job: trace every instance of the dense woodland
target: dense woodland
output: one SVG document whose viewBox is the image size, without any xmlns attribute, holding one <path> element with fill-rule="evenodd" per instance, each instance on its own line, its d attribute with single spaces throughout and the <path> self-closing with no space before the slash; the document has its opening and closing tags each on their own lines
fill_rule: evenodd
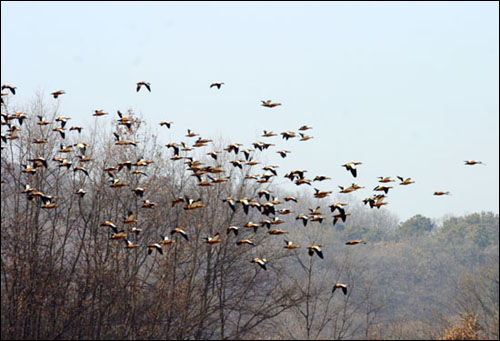
<svg viewBox="0 0 500 341">
<path fill-rule="evenodd" d="M 79 122 L 68 121 L 61 130 L 58 100 L 48 101 L 39 96 L 25 107 L 11 108 L 6 98 L 2 115 L 1 258 L 1 339 L 499 339 L 499 215 L 492 212 L 479 212 L 463 216 L 446 216 L 438 223 L 420 214 L 401 222 L 388 208 L 372 209 L 355 194 L 332 194 L 320 199 L 314 197 L 312 188 L 297 195 L 274 185 L 272 171 L 261 170 L 266 164 L 248 165 L 249 160 L 259 161 L 264 153 L 276 153 L 276 148 L 263 149 L 242 145 L 236 150 L 228 146 L 232 141 L 210 141 L 193 147 L 199 136 L 186 138 L 170 148 L 157 141 L 158 129 L 187 129 L 173 125 L 169 128 L 127 112 L 121 122 L 113 111 L 109 113 L 116 123 L 111 127 L 95 125 L 80 132 L 68 129 Z M 329 206 L 335 202 L 346 203 L 350 217 L 333 225 Z M 318 205 L 322 213 L 323 221 L 295 219 L 300 214 L 310 214 Z M 324 259 L 308 254 L 308 246 L 321 244 Z M 336 283 L 347 284 L 347 293 L 331 290 Z M 283 240 L 290 240 L 301 248 L 287 249 Z M 347 240 L 363 240 L 367 244 L 346 245 Z M 127 234 L 126 239 L 113 239 L 121 229 Z M 288 234 L 272 235 L 269 231 L 282 228 Z M 256 258 L 266 258 L 265 267 L 251 261 Z M 189 238 L 171 231 L 183 227 Z M 290 170 L 278 169 L 277 176 L 282 178 Z M 297 196 L 297 202 L 283 200 L 291 194 Z M 261 222 L 280 218 L 283 224 Z M 239 227 L 239 234 L 227 230 L 231 226 Z M 252 238 L 254 245 L 236 242 Z M 218 233 L 220 242 L 207 243 Z M 252 148 L 247 158 L 241 150 L 246 148 Z M 243 198 L 251 202 L 246 213 Z M 43 126 L 37 115 L 51 123 Z M 114 223 L 117 229 L 104 225 L 106 221 Z M 46 143 L 33 143 L 36 139 L 46 139 Z M 206 153 L 219 150 L 215 158 Z M 112 187 L 118 180 L 126 186 Z M 259 227 L 244 227 L 252 221 Z M 281 213 L 283 209 L 293 210 L 291 214 Z M 130 144 L 118 144 L 119 141 L 134 141 Z M 218 167 L 225 173 L 211 172 Z M 22 112 L 28 119 L 18 119 Z M 82 188 L 87 194 L 76 194 Z"/>
</svg>

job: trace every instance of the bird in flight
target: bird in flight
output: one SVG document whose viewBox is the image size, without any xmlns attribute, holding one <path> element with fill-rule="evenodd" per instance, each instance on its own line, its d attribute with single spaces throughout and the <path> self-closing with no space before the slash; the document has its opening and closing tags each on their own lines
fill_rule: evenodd
<svg viewBox="0 0 500 341">
<path fill-rule="evenodd" d="M 225 82 L 215 82 L 211 84 L 210 87 L 210 88 L 215 87 L 217 87 L 219 90 L 221 87 L 224 83 Z"/>
<path fill-rule="evenodd" d="M 264 270 L 267 270 L 266 266 L 267 260 L 264 258 L 255 258 L 250 262 L 252 263 L 256 263 L 260 265 Z"/>
<path fill-rule="evenodd" d="M 309 246 L 308 250 L 308 254 L 311 256 L 313 256 L 314 252 L 322 259 L 324 258 L 323 255 L 321 248 L 324 245 L 319 245 L 315 244 L 310 246 Z"/>
<path fill-rule="evenodd" d="M 2 84 L 1 90 L 7 89 L 10 90 L 13 95 L 15 95 L 16 91 L 14 90 L 17 88 L 9 84 L 4 84 L 3 86 Z"/>
<path fill-rule="evenodd" d="M 473 165 L 478 164 L 487 165 L 485 164 L 481 161 L 469 160 L 464 161 L 465 163 L 465 165 Z"/>
<path fill-rule="evenodd" d="M 59 97 L 57 96 L 59 96 L 66 93 L 65 92 L 64 90 L 58 90 L 60 91 L 56 91 L 50 94 L 56 99 Z"/>
<path fill-rule="evenodd" d="M 451 195 L 449 191 L 443 192 L 445 191 L 437 191 L 433 193 L 435 194 L 434 195 L 438 196 L 447 195 Z"/>
<path fill-rule="evenodd" d="M 333 287 L 332 290 L 332 294 L 334 293 L 336 289 L 342 289 L 342 290 L 345 296 L 346 294 L 347 296 L 347 285 L 345 284 L 340 283 L 336 283 Z"/>
<path fill-rule="evenodd" d="M 140 87 L 145 86 L 149 92 L 151 92 L 150 83 L 143 81 L 139 82 L 138 81 L 136 90 L 137 92 L 142 88 Z"/>
<path fill-rule="evenodd" d="M 272 103 L 271 99 L 266 101 L 260 101 L 262 102 L 262 106 L 271 108 L 282 105 L 281 103 Z"/>
<path fill-rule="evenodd" d="M 350 171 L 352 173 L 353 177 L 356 177 L 357 175 L 356 167 L 354 167 L 363 163 L 360 162 L 349 162 L 341 166 L 344 167 L 345 167 L 347 171 Z"/>
</svg>

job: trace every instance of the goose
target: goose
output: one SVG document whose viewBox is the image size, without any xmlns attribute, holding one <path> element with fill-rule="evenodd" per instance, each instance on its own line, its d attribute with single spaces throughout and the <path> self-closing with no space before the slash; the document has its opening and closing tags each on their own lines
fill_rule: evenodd
<svg viewBox="0 0 500 341">
<path fill-rule="evenodd" d="M 61 95 L 66 94 L 64 90 L 57 90 L 59 91 L 52 92 L 51 95 L 52 95 L 54 99 L 56 99 Z"/>
<path fill-rule="evenodd" d="M 322 215 L 321 210 L 320 212 L 321 207 L 319 206 L 318 206 L 314 209 L 309 208 L 310 214 L 311 215 Z"/>
<path fill-rule="evenodd" d="M 323 245 L 314 244 L 308 247 L 308 254 L 311 256 L 313 256 L 315 252 L 321 259 L 325 258 L 323 256 L 322 249 Z"/>
<path fill-rule="evenodd" d="M 195 137 L 200 135 L 193 132 L 189 129 L 187 129 L 187 134 L 184 136 L 189 137 Z"/>
<path fill-rule="evenodd" d="M 294 213 L 294 211 L 289 209 L 281 209 L 278 213 L 282 215 L 284 215 Z"/>
<path fill-rule="evenodd" d="M 337 283 L 333 286 L 332 291 L 332 296 L 333 294 L 334 293 L 336 289 L 342 289 L 342 290 L 345 296 L 346 294 L 347 296 L 347 285 L 345 284 L 339 283 Z"/>
<path fill-rule="evenodd" d="M 248 215 L 250 203 L 250 199 L 246 198 L 242 198 L 236 201 L 240 203 L 243 205 L 244 212 Z"/>
<path fill-rule="evenodd" d="M 52 123 L 53 122 L 49 122 L 44 119 L 41 115 L 37 115 L 37 116 L 39 120 L 39 122 L 37 124 L 41 126 L 47 125 Z"/>
<path fill-rule="evenodd" d="M 50 209 L 57 208 L 58 206 L 58 204 L 54 202 L 53 203 L 47 202 L 41 206 L 41 208 Z"/>
<path fill-rule="evenodd" d="M 174 244 L 177 242 L 174 240 L 169 239 L 169 237 L 167 236 L 160 235 L 162 239 L 160 243 L 162 245 L 167 245 Z"/>
<path fill-rule="evenodd" d="M 153 243 L 148 246 L 148 256 L 149 254 L 150 256 L 154 249 L 155 250 L 162 255 L 163 255 L 163 251 L 161 245 L 157 243 Z"/>
<path fill-rule="evenodd" d="M 401 185 L 407 185 L 415 183 L 410 177 L 405 179 L 403 177 L 399 176 L 396 177 L 401 181 L 400 184 Z"/>
<path fill-rule="evenodd" d="M 214 160 L 217 160 L 217 156 L 219 155 L 216 155 L 222 152 L 220 151 L 210 151 L 212 152 L 208 152 L 207 155 L 211 156 Z"/>
<path fill-rule="evenodd" d="M 235 203 L 235 200 L 233 198 L 229 197 L 226 198 L 221 200 L 224 202 L 227 202 L 232 210 L 234 213 L 236 209 Z"/>
<path fill-rule="evenodd" d="M 5 90 L 6 89 L 10 90 L 10 91 L 14 96 L 16 93 L 16 89 L 18 88 L 9 84 L 4 84 L 3 86 L 2 84 L 1 90 Z"/>
<path fill-rule="evenodd" d="M 315 181 L 320 181 L 331 180 L 331 178 L 327 176 L 317 176 L 313 179 L 313 183 Z"/>
<path fill-rule="evenodd" d="M 130 230 L 130 233 L 135 233 L 137 235 L 142 232 L 142 229 L 140 229 L 136 227 L 132 227 Z"/>
<path fill-rule="evenodd" d="M 114 233 L 118 233 L 118 231 L 117 226 L 113 223 L 109 221 L 106 221 L 102 223 L 101 222 L 100 226 L 110 227 L 114 232 Z"/>
<path fill-rule="evenodd" d="M 73 170 L 74 172 L 79 171 L 83 172 L 88 178 L 89 176 L 89 174 L 87 169 L 80 165 L 73 168 Z"/>
<path fill-rule="evenodd" d="M 126 244 L 125 248 L 128 249 L 133 249 L 137 248 L 137 246 L 139 245 L 135 244 L 126 238 L 124 238 L 124 240 Z"/>
<path fill-rule="evenodd" d="M 433 193 L 435 194 L 434 195 L 438 196 L 445 195 L 451 195 L 449 191 L 443 192 L 445 191 L 437 191 Z"/>
<path fill-rule="evenodd" d="M 186 198 L 187 206 L 184 207 L 184 210 L 192 210 L 196 209 L 203 208 L 207 206 L 202 203 L 201 199 L 195 200 Z"/>
<path fill-rule="evenodd" d="M 334 220 L 333 219 L 333 223 L 334 227 L 336 223 L 340 218 L 344 223 L 346 220 L 347 216 L 349 216 L 352 214 L 350 213 L 343 212 L 333 216 Z"/>
<path fill-rule="evenodd" d="M 67 121 L 71 119 L 70 117 L 60 116 L 55 119 L 55 122 L 60 122 L 61 126 L 61 128 L 64 128 L 67 122 Z"/>
<path fill-rule="evenodd" d="M 315 191 L 314 196 L 317 198 L 324 198 L 328 196 L 333 192 L 331 191 L 320 191 L 319 189 L 315 188 L 314 189 Z"/>
<path fill-rule="evenodd" d="M 235 243 L 238 245 L 248 244 L 249 245 L 255 246 L 254 241 L 253 239 L 242 239 Z"/>
<path fill-rule="evenodd" d="M 158 124 L 161 126 L 167 126 L 168 129 L 170 129 L 170 128 L 173 123 L 172 121 L 168 122 L 166 121 L 162 121 Z"/>
<path fill-rule="evenodd" d="M 355 177 L 357 176 L 357 173 L 356 166 L 362 164 L 362 162 L 349 162 L 341 166 L 346 168 L 346 170 L 351 172 L 354 178 Z"/>
<path fill-rule="evenodd" d="M 212 237 L 205 237 L 203 238 L 207 244 L 211 245 L 219 243 L 221 243 L 220 237 L 219 233 L 217 233 Z"/>
<path fill-rule="evenodd" d="M 141 81 L 137 83 L 136 92 L 140 92 L 139 91 L 143 85 L 144 86 L 145 86 L 149 92 L 151 92 L 150 83 L 143 81 Z"/>
<path fill-rule="evenodd" d="M 186 231 L 184 229 L 180 228 L 176 228 L 172 230 L 171 231 L 172 236 L 174 233 L 178 233 L 182 235 L 188 242 L 189 240 L 188 235 Z"/>
<path fill-rule="evenodd" d="M 324 217 L 319 215 L 314 215 L 309 218 L 309 220 L 313 222 L 319 222 L 321 224 L 324 219 Z"/>
<path fill-rule="evenodd" d="M 290 153 L 292 152 L 288 150 L 287 150 L 280 150 L 275 153 L 281 154 L 279 155 L 283 158 L 285 158 L 289 152 Z"/>
<path fill-rule="evenodd" d="M 342 214 L 345 213 L 345 208 L 348 204 L 347 203 L 343 203 L 337 202 L 338 203 L 331 204 L 329 207 L 332 214 L 335 210 L 339 210 L 337 211 Z"/>
<path fill-rule="evenodd" d="M 268 100 L 264 101 L 262 99 L 261 103 L 262 102 L 261 106 L 272 108 L 278 106 L 283 105 L 280 103 L 272 103 L 272 100 Z"/>
<path fill-rule="evenodd" d="M 303 184 L 306 184 L 312 186 L 311 183 L 312 181 L 313 180 L 300 178 L 296 180 L 295 183 L 298 187 L 299 186 Z"/>
<path fill-rule="evenodd" d="M 62 158 L 59 162 L 59 166 L 58 166 L 59 168 L 64 167 L 66 167 L 68 169 L 71 167 L 72 163 L 73 162 L 66 160 L 68 159 Z"/>
<path fill-rule="evenodd" d="M 111 235 L 110 239 L 117 240 L 127 238 L 127 234 L 123 231 L 125 230 L 121 230 L 121 231 L 114 233 Z"/>
<path fill-rule="evenodd" d="M 23 166 L 22 173 L 33 174 L 35 174 L 37 170 L 35 169 L 37 168 L 33 168 L 26 165 L 21 165 Z"/>
<path fill-rule="evenodd" d="M 265 196 L 267 200 L 270 200 L 270 197 L 272 192 L 268 190 L 262 189 L 258 191 L 258 195 L 260 199 L 263 196 Z"/>
<path fill-rule="evenodd" d="M 101 109 L 97 110 L 95 110 L 93 116 L 102 116 L 110 114 L 107 112 L 105 112 Z"/>
<path fill-rule="evenodd" d="M 287 140 L 291 138 L 295 138 L 296 137 L 296 133 L 292 131 L 287 131 L 279 133 L 281 134 L 283 139 Z"/>
<path fill-rule="evenodd" d="M 157 204 L 148 200 L 144 200 L 143 203 L 142 208 L 147 208 L 154 209 L 154 208 L 156 205 Z"/>
<path fill-rule="evenodd" d="M 111 184 L 110 187 L 115 188 L 124 187 L 128 186 L 128 184 L 123 182 L 118 179 L 110 179 Z"/>
<path fill-rule="evenodd" d="M 251 263 L 255 263 L 259 264 L 259 265 L 262 269 L 267 270 L 266 266 L 267 262 L 268 261 L 264 258 L 254 258 L 251 262 Z"/>
<path fill-rule="evenodd" d="M 60 144 L 60 148 L 59 152 L 62 153 L 69 153 L 73 151 L 72 145 L 65 146 L 62 144 Z"/>
<path fill-rule="evenodd" d="M 301 135 L 300 141 L 306 141 L 311 139 L 315 137 L 307 135 L 306 135 L 302 133 L 299 133 L 300 137 Z"/>
<path fill-rule="evenodd" d="M 177 198 L 173 200 L 172 199 L 171 207 L 174 207 L 176 204 L 184 202 L 185 199 L 183 197 L 179 197 Z"/>
<path fill-rule="evenodd" d="M 210 88 L 215 87 L 217 87 L 217 89 L 220 89 L 223 84 L 224 86 L 224 82 L 213 82 L 215 83 L 211 83 Z"/>
<path fill-rule="evenodd" d="M 232 151 L 234 151 L 235 154 L 238 154 L 239 150 L 239 146 L 240 147 L 243 145 L 239 143 L 231 143 L 225 148 L 223 149 L 229 153 Z"/>
<path fill-rule="evenodd" d="M 464 161 L 465 163 L 465 165 L 474 165 L 478 164 L 487 165 L 485 164 L 481 161 L 469 160 Z"/>
<path fill-rule="evenodd" d="M 69 129 L 69 131 L 75 131 L 75 130 L 79 132 L 77 133 L 81 133 L 81 132 L 83 128 L 84 127 L 76 126 L 71 126 Z"/>
<path fill-rule="evenodd" d="M 285 240 L 284 239 L 285 244 L 284 248 L 289 249 L 295 249 L 300 248 L 300 246 L 295 244 L 293 244 L 293 242 Z"/>
<path fill-rule="evenodd" d="M 277 134 L 271 131 L 269 131 L 263 130 L 263 134 L 260 136 L 265 137 L 270 137 L 277 136 Z"/>
<path fill-rule="evenodd" d="M 309 219 L 309 217 L 310 216 L 306 215 L 300 214 L 302 215 L 298 215 L 295 219 L 297 220 L 301 219 L 303 223 L 304 226 L 306 226 Z"/>
<path fill-rule="evenodd" d="M 248 228 L 253 228 L 255 233 L 256 231 L 257 233 L 257 229 L 261 226 L 258 224 L 254 223 L 251 221 L 244 225 L 244 226 Z"/>
<path fill-rule="evenodd" d="M 128 211 L 127 215 L 125 216 L 124 217 L 123 223 L 126 224 L 130 224 L 137 223 L 138 221 L 135 217 L 134 213 L 132 211 Z"/>
<path fill-rule="evenodd" d="M 136 188 L 132 190 L 136 195 L 141 197 L 142 198 L 144 193 L 146 189 L 147 188 L 140 187 L 136 187 Z"/>
<path fill-rule="evenodd" d="M 40 157 L 36 157 L 32 159 L 27 160 L 34 163 L 35 167 L 43 167 L 47 168 L 47 162 L 44 158 Z"/>
<path fill-rule="evenodd" d="M 228 235 L 231 231 L 233 232 L 235 236 L 237 236 L 239 231 L 239 227 L 235 226 L 229 226 L 227 229 L 227 233 Z"/>
<path fill-rule="evenodd" d="M 280 229 L 274 229 L 267 232 L 272 235 L 277 235 L 288 234 L 288 232 Z"/>
<path fill-rule="evenodd" d="M 356 245 L 361 243 L 364 244 L 368 244 L 365 241 L 361 240 L 352 240 L 347 242 L 346 241 L 346 245 Z"/>
<path fill-rule="evenodd" d="M 383 191 L 387 194 L 389 190 L 390 189 L 394 187 L 390 186 L 387 186 L 379 185 L 377 186 L 372 190 L 377 191 Z"/>
<path fill-rule="evenodd" d="M 29 118 L 27 117 L 29 116 L 25 116 L 27 115 L 21 112 L 16 112 L 15 115 L 15 117 L 18 121 L 21 126 L 22 126 L 24 120 Z"/>
</svg>

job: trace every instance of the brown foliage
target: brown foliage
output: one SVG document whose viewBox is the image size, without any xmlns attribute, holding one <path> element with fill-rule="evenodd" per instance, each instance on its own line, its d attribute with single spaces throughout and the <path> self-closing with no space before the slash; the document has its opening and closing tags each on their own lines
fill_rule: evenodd
<svg viewBox="0 0 500 341">
<path fill-rule="evenodd" d="M 471 313 L 467 313 L 466 315 L 462 316 L 459 325 L 454 325 L 444 331 L 442 337 L 438 340 L 481 340 L 486 338 L 481 333 L 482 327 L 479 325 L 477 316 Z"/>
</svg>

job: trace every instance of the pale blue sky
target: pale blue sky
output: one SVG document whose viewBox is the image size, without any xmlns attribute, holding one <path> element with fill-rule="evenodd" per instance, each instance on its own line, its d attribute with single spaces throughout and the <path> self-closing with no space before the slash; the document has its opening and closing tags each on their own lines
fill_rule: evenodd
<svg viewBox="0 0 500 341">
<path fill-rule="evenodd" d="M 75 124 L 92 124 L 94 110 L 103 109 L 113 114 L 100 119 L 104 123 L 116 118 L 116 111 L 132 108 L 154 126 L 163 119 L 175 121 L 171 131 L 163 129 L 165 141 L 181 142 L 188 127 L 207 138 L 223 138 L 247 145 L 261 139 L 262 129 L 278 132 L 298 129 L 303 123 L 314 127 L 307 133 L 315 138 L 305 142 L 274 137 L 268 141 L 278 145 L 266 157 L 269 163 L 280 164 L 280 176 L 292 169 L 308 168 L 310 176 L 329 175 L 333 180 L 316 185 L 323 190 L 339 191 L 337 185 L 348 186 L 355 180 L 340 165 L 350 161 L 362 161 L 356 182 L 367 189 L 354 193 L 360 200 L 372 194 L 379 176 L 411 176 L 417 183 L 409 186 L 398 186 L 389 193 L 387 209 L 403 220 L 419 213 L 432 218 L 439 218 L 447 214 L 459 215 L 484 210 L 499 211 L 499 2 L 361 2 L 302 2 L 186 3 L 132 2 L 82 3 L 1 1 L 1 82 L 16 85 L 19 89 L 11 104 L 27 102 L 40 89 L 51 102 L 50 92 L 63 89 L 68 93 L 61 97 L 61 114 L 71 116 Z M 151 83 L 152 92 L 135 92 L 135 83 L 143 79 Z M 271 109 L 260 107 L 260 101 L 266 99 L 284 103 L 281 107 Z M 483 160 L 488 166 L 465 167 L 462 162 L 467 159 Z M 432 193 L 438 190 L 450 190 L 452 197 L 434 197 Z M 279 149 L 288 149 L 293 152 L 284 160 L 274 152 Z M 227 83 L 220 91 L 208 87 L 214 80 Z"/>
</svg>

